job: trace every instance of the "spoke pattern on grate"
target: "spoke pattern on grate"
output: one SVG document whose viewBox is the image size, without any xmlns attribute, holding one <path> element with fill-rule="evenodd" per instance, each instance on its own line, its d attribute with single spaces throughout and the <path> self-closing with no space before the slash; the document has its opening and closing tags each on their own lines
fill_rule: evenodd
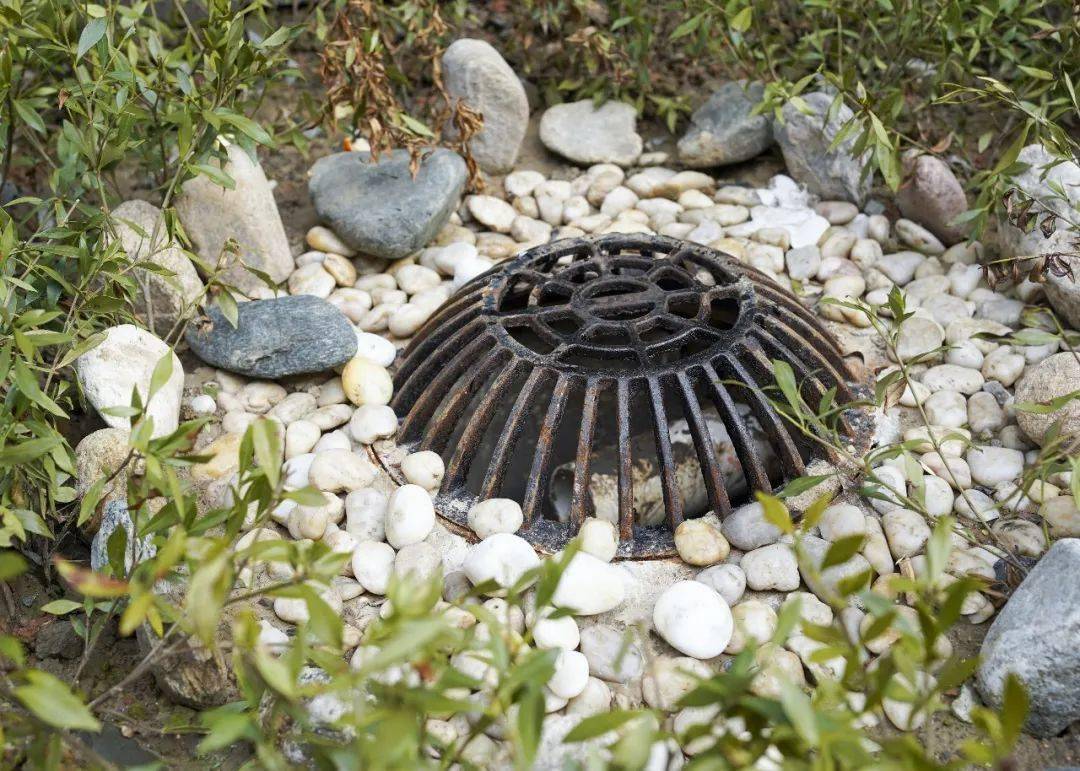
<svg viewBox="0 0 1080 771">
<path fill-rule="evenodd" d="M 672 552 L 671 532 L 687 516 L 685 482 L 669 428 L 672 419 L 685 419 L 708 509 L 724 517 L 734 505 L 711 426 L 722 426 L 738 460 L 743 497 L 803 474 L 808 460 L 829 455 L 775 410 L 768 396 L 774 385 L 772 359 L 785 360 L 793 369 L 803 397 L 814 407 L 829 393 L 842 403 L 854 399 L 850 373 L 831 335 L 797 299 L 760 272 L 712 249 L 664 237 L 619 234 L 559 241 L 537 247 L 469 282 L 415 335 L 395 376 L 394 409 L 403 419 L 398 439 L 408 450 L 436 450 L 446 461 L 446 474 L 436 502 L 441 515 L 462 527 L 473 502 L 502 495 L 521 499 L 526 519 L 521 534 L 543 549 L 558 549 L 594 514 L 591 468 L 601 451 L 610 446 L 614 502 L 622 556 L 662 556 Z M 662 492 L 663 524 L 648 527 L 635 520 L 635 436 L 652 435 L 649 457 Z M 560 521 L 550 512 L 551 477 L 561 460 L 573 465 L 569 510 Z M 859 414 L 843 416 L 840 424 L 855 442 L 861 432 Z"/>
</svg>

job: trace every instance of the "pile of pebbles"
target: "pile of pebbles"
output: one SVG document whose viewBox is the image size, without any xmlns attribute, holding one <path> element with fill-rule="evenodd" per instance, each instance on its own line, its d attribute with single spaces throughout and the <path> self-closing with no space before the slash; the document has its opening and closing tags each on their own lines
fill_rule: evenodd
<svg viewBox="0 0 1080 771">
<path fill-rule="evenodd" d="M 260 417 L 278 423 L 285 447 L 283 473 L 287 489 L 310 486 L 324 494 L 322 505 L 279 504 L 270 521 L 245 533 L 239 546 L 265 539 L 319 540 L 351 558 L 322 596 L 346 622 L 345 642 L 356 666 L 374 654 L 363 633 L 373 619 L 389 611 L 384 595 L 393 575 L 446 576 L 443 609 L 465 627 L 477 618 L 448 604 L 470 586 L 490 581 L 505 590 L 542 560 L 520 535 L 522 508 L 509 498 L 483 501 L 468 513 L 478 543 L 470 543 L 444 528 L 431 505 L 445 468 L 435 452 L 413 452 L 400 465 L 407 484 L 397 487 L 369 452 L 373 443 L 392 442 L 400 419 L 391 408 L 392 368 L 400 348 L 461 285 L 499 262 L 552 239 L 603 233 L 656 233 L 711 246 L 761 270 L 828 318 L 842 345 L 881 377 L 903 366 L 902 394 L 878 413 L 877 447 L 905 442 L 909 452 L 882 460 L 869 478 L 877 497 L 840 492 L 802 543 L 818 565 L 832 542 L 854 535 L 866 536 L 860 554 L 821 573 L 801 571 L 789 538 L 768 522 L 759 503 L 744 505 L 723 522 L 711 515 L 682 523 L 674 537 L 680 559 L 658 563 L 613 562 L 618 539 L 610 522 L 589 520 L 552 603 L 571 615 L 515 614 L 495 592 L 484 604 L 518 633 L 531 629 L 534 646 L 561 651 L 545 696 L 553 726 L 567 726 L 588 715 L 643 704 L 669 712 L 694 681 L 721 668 L 727 657 L 756 642 L 760 672 L 751 689 L 762 696 L 778 696 L 782 678 L 802 685 L 839 675 L 844 661 L 815 658 L 821 645 L 797 629 L 782 647 L 770 643 L 782 606 L 799 601 L 803 622 L 828 624 L 836 611 L 855 640 L 870 621 L 856 605 L 833 610 L 839 580 L 871 569 L 874 590 L 903 604 L 889 586 L 891 576 L 924 574 L 933 518 L 952 513 L 962 522 L 947 569 L 950 577 L 973 574 L 991 581 L 1004 553 L 1038 558 L 1050 538 L 1080 537 L 1080 518 L 1066 471 L 1025 487 L 1024 477 L 1054 416 L 1018 412 L 1016 402 L 1046 402 L 1075 388 L 1078 364 L 1053 336 L 1017 333 L 1038 314 L 1039 284 L 995 292 L 983 280 L 980 243 L 945 244 L 920 223 L 887 217 L 881 204 L 818 200 L 782 174 L 760 189 L 730 184 L 703 171 L 668 168 L 662 153 L 649 153 L 629 171 L 608 162 L 553 175 L 522 169 L 495 180 L 486 193 L 465 196 L 426 247 L 396 261 L 359 253 L 329 228 L 317 225 L 306 234 L 307 247 L 279 288 L 254 287 L 241 312 L 276 316 L 273 334 L 228 337 L 223 320 L 188 331 L 192 351 L 217 364 L 181 372 L 150 403 L 163 433 L 181 417 L 213 416 L 199 439 L 199 451 L 211 458 L 190 473 L 205 505 L 218 505 L 234 493 L 240 437 Z M 150 333 L 127 325 L 111 329 L 104 345 L 84 356 L 77 367 L 84 390 L 99 409 L 145 383 L 162 348 Z M 82 491 L 126 454 L 126 419 L 104 416 L 110 427 L 87 436 L 77 449 Z M 261 642 L 273 649 L 287 643 L 289 627 L 307 620 L 304 601 L 280 597 L 263 609 Z M 910 315 L 900 322 L 895 347 L 885 347 L 866 313 L 830 301 L 860 302 L 887 321 L 892 290 L 902 291 Z M 242 578 L 249 586 L 289 577 L 289 566 L 272 562 L 249 567 Z M 976 592 L 961 609 L 966 623 L 983 624 L 996 612 L 989 598 Z M 459 655 L 453 665 L 482 681 L 491 668 L 482 650 Z M 716 717 L 710 710 L 680 709 L 670 718 L 677 734 Z M 901 730 L 918 727 L 908 704 L 886 701 L 883 715 Z M 897 639 L 888 634 L 862 643 L 868 665 Z M 324 304 L 337 309 L 346 322 L 308 330 Z M 481 759 L 492 763 L 504 751 L 495 735 L 483 737 Z M 692 755 L 709 744 L 705 736 L 667 750 Z M 451 738 L 469 730 L 463 717 L 438 727 Z M 1060 411 L 1067 430 L 1079 430 L 1076 404 Z M 640 623 L 652 631 L 642 638 L 633 631 Z M 108 496 L 123 497 L 122 478 Z M 907 506 L 920 500 L 929 517 Z"/>
</svg>

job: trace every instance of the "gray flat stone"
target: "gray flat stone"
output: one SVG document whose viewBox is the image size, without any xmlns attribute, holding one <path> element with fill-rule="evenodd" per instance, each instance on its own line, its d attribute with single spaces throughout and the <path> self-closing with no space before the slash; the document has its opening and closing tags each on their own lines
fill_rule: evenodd
<svg viewBox="0 0 1080 771">
<path fill-rule="evenodd" d="M 190 324 L 186 336 L 187 342 L 199 358 L 210 365 L 251 377 L 274 379 L 291 375 L 326 371 L 349 360 L 356 353 L 356 335 L 349 321 L 335 305 L 311 295 L 299 295 L 239 303 L 238 320 L 235 329 L 216 306 L 208 312 L 209 322 Z"/>
<path fill-rule="evenodd" d="M 370 154 L 365 152 L 344 152 L 324 157 L 315 163 L 309 173 L 309 191 L 315 208 L 321 219 L 350 247 L 369 255 L 391 259 L 404 257 L 428 244 L 446 222 L 457 205 L 466 181 L 466 166 L 461 156 L 439 147 L 424 158 L 414 179 L 410 172 L 408 151 L 398 150 L 382 155 L 376 163 L 369 162 Z"/>
<path fill-rule="evenodd" d="M 576 102 L 557 104 L 547 109 L 542 116 L 540 126 L 540 139 L 548 149 L 576 163 L 583 165 L 606 163 L 628 166 L 634 164 L 643 151 L 643 141 L 636 129 L 636 109 L 628 103 L 612 101 L 606 102 L 597 107 L 590 98 Z"/>
<path fill-rule="evenodd" d="M 1031 571 L 993 622 L 983 642 L 976 684 L 984 700 L 995 709 L 1000 707 L 1006 674 L 1015 672 L 1027 689 L 1031 703 L 1025 730 L 1039 737 L 1055 736 L 1080 718 L 1080 613 L 1080 539 L 1071 538 L 1058 541 Z"/>
</svg>

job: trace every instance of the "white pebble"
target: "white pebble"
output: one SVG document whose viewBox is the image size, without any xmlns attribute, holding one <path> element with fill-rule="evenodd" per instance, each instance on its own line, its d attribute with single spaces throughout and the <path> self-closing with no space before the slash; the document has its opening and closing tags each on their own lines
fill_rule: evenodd
<svg viewBox="0 0 1080 771">
<path fill-rule="evenodd" d="M 421 451 L 407 455 L 401 464 L 401 470 L 407 481 L 411 484 L 417 485 L 430 492 L 437 491 L 442 482 L 445 471 L 444 464 L 439 454 L 432 451 Z"/>
<path fill-rule="evenodd" d="M 665 590 L 656 601 L 653 612 L 653 623 L 660 636 L 678 651 L 698 659 L 712 658 L 722 653 L 729 643 L 733 630 L 733 619 L 731 611 L 719 594 L 703 584 L 695 581 L 679 581 Z"/>
<path fill-rule="evenodd" d="M 354 440 L 366 445 L 372 444 L 380 439 L 392 437 L 396 433 L 398 425 L 397 418 L 392 408 L 387 405 L 366 404 L 357 408 L 349 422 L 349 430 Z"/>
<path fill-rule="evenodd" d="M 390 367 L 395 360 L 397 351 L 394 344 L 379 335 L 366 332 L 357 332 L 357 355 L 374 362 L 382 367 Z"/>
<path fill-rule="evenodd" d="M 471 547 L 462 565 L 462 569 L 471 582 L 476 585 L 492 580 L 501 588 L 505 589 L 514 585 L 529 571 L 539 566 L 540 562 L 531 545 L 521 537 L 507 533 L 497 533 L 488 537 Z"/>
<path fill-rule="evenodd" d="M 364 405 L 368 404 L 383 405 L 388 404 L 393 394 L 393 382 L 385 367 L 362 356 L 356 356 L 345 365 L 341 375 L 343 387 L 347 397 L 354 405 Z"/>
<path fill-rule="evenodd" d="M 411 484 L 407 484 L 395 490 L 391 495 L 387 505 L 385 528 L 386 539 L 395 549 L 422 541 L 430 534 L 435 524 L 434 507 L 430 496 L 424 488 Z"/>
<path fill-rule="evenodd" d="M 467 516 L 468 525 L 481 540 L 497 533 L 516 533 L 523 523 L 523 513 L 520 505 L 515 500 L 504 498 L 493 498 L 478 503 L 471 507 Z"/>
<path fill-rule="evenodd" d="M 385 595 L 391 577 L 396 556 L 394 550 L 387 543 L 372 541 L 363 541 L 356 545 L 353 555 L 352 562 L 353 574 L 365 590 L 374 594 Z"/>
</svg>

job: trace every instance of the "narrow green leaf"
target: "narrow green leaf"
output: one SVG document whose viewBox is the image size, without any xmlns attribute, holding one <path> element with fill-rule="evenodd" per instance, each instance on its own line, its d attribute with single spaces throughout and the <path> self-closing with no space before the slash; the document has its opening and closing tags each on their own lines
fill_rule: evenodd
<svg viewBox="0 0 1080 771">
<path fill-rule="evenodd" d="M 13 689 L 15 695 L 23 705 L 39 719 L 52 726 L 63 729 L 95 731 L 100 730 L 100 723 L 87 708 L 80 698 L 71 691 L 66 684 L 54 676 L 40 670 L 32 669 L 25 672 L 26 683 Z"/>
<path fill-rule="evenodd" d="M 92 19 L 83 29 L 79 38 L 76 56 L 76 62 L 80 59 L 95 45 L 99 42 L 106 32 L 108 22 L 105 17 Z"/>
</svg>

